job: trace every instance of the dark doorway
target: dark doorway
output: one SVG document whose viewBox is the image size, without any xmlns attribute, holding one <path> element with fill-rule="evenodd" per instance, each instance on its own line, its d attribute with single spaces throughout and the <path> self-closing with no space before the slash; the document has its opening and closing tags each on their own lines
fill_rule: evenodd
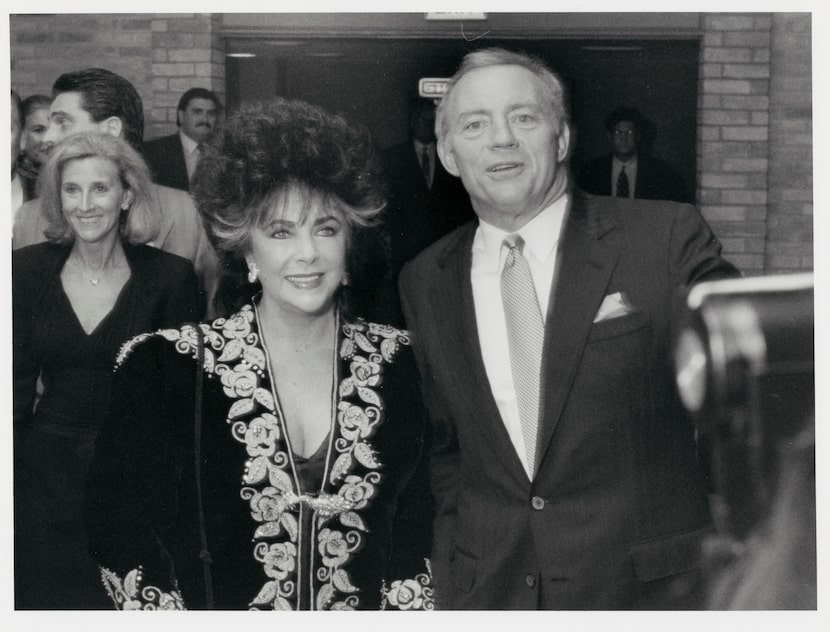
<svg viewBox="0 0 830 632">
<path fill-rule="evenodd" d="M 418 78 L 450 76 L 465 52 L 486 46 L 497 46 L 534 53 L 547 61 L 569 86 L 575 139 L 571 161 L 575 166 L 608 149 L 603 122 L 605 115 L 618 104 L 637 107 L 652 125 L 651 152 L 676 167 L 691 188 L 695 185 L 696 157 L 696 121 L 699 41 L 691 39 L 677 40 L 499 40 L 482 38 L 470 42 L 454 39 L 284 38 L 231 38 L 226 41 L 228 106 L 231 111 L 242 102 L 264 99 L 277 95 L 311 101 L 368 126 L 378 146 L 384 147 L 406 139 L 406 109 L 408 99 L 417 93 Z M 256 55 L 252 57 L 233 57 L 238 54 Z"/>
</svg>

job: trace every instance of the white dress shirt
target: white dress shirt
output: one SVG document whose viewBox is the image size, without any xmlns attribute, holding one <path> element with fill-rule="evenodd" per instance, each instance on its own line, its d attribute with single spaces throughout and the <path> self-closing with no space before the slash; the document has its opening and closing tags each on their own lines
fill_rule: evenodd
<svg viewBox="0 0 830 632">
<path fill-rule="evenodd" d="M 192 179 L 199 157 L 198 143 L 182 132 L 180 130 L 179 133 L 185 156 L 185 160 L 188 179 Z"/>
<path fill-rule="evenodd" d="M 494 398 L 511 441 L 530 479 L 532 475 L 527 460 L 519 415 L 518 402 L 513 382 L 505 318 L 501 298 L 501 274 L 508 252 L 501 244 L 508 233 L 481 220 L 473 241 L 471 277 L 479 341 L 486 372 Z M 543 320 L 546 318 L 554 274 L 559 239 L 569 199 L 569 195 L 564 195 L 542 211 L 518 231 L 525 243 L 523 253 L 529 264 Z"/>
<path fill-rule="evenodd" d="M 635 187 L 637 172 L 637 157 L 635 156 L 626 162 L 621 161 L 615 157 L 612 157 L 611 192 L 612 197 L 616 196 L 617 180 L 624 164 L 629 184 L 629 193 L 628 197 L 632 200 L 635 196 Z"/>
</svg>

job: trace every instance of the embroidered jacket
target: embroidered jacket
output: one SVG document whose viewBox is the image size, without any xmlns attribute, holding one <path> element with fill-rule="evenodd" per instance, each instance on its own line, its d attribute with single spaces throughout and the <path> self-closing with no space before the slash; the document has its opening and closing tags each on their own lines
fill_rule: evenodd
<svg viewBox="0 0 830 632">
<path fill-rule="evenodd" d="M 208 589 L 217 609 L 315 609 L 432 608 L 432 594 L 426 558 L 430 548 L 431 504 L 425 467 L 425 419 L 407 332 L 365 321 L 339 324 L 333 418 L 326 449 L 322 489 L 303 490 L 277 395 L 272 386 L 267 353 L 259 335 L 255 309 L 247 306 L 233 316 L 199 325 L 205 340 L 200 425 L 194 421 L 197 344 L 196 330 L 192 325 L 141 335 L 126 344 L 119 355 L 111 416 L 99 438 L 88 487 L 86 512 L 91 553 L 101 566 L 104 585 L 119 608 L 206 608 Z M 201 548 L 202 533 L 206 534 L 206 551 Z M 197 444 L 201 475 L 196 472 Z"/>
</svg>

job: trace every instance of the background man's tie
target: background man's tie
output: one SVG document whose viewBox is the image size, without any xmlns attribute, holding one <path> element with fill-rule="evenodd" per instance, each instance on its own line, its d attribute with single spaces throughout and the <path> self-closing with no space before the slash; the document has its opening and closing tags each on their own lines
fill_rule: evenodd
<svg viewBox="0 0 830 632">
<path fill-rule="evenodd" d="M 430 158 L 429 151 L 428 147 L 423 147 L 421 155 L 421 167 L 428 189 L 431 189 L 430 172 Z"/>
<path fill-rule="evenodd" d="M 618 177 L 616 185 L 616 196 L 621 197 L 628 198 L 630 191 L 629 184 L 629 180 L 625 170 L 625 166 L 623 165 Z"/>
<path fill-rule="evenodd" d="M 517 233 L 506 237 L 503 243 L 509 250 L 501 278 L 501 291 L 507 331 L 512 374 L 518 402 L 519 414 L 530 473 L 534 473 L 539 407 L 541 363 L 544 332 L 542 317 L 528 262 L 522 253 L 524 241 Z"/>
</svg>

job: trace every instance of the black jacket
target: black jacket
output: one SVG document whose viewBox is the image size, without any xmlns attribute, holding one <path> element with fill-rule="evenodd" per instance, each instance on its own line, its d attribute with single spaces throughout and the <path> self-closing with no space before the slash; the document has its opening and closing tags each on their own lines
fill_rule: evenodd
<svg viewBox="0 0 830 632">
<path fill-rule="evenodd" d="M 385 583 L 389 605 L 428 606 L 430 588 L 424 560 L 429 552 L 431 507 L 424 461 L 425 420 L 407 332 L 364 322 L 341 325 L 338 351 L 336 413 L 329 435 L 323 484 L 313 499 L 298 500 L 302 486 L 259 335 L 255 311 L 249 305 L 231 317 L 200 325 L 206 340 L 200 431 L 194 420 L 197 339 L 191 326 L 136 338 L 120 355 L 111 418 L 100 434 L 88 487 L 87 517 L 91 554 L 104 569 L 105 584 L 120 607 L 170 606 L 201 609 L 208 607 L 201 541 L 199 501 L 201 497 L 216 609 L 371 609 L 380 607 Z M 322 500 L 334 508 L 330 514 L 316 504 Z M 198 458 L 202 470 L 198 476 L 193 461 Z"/>
</svg>

